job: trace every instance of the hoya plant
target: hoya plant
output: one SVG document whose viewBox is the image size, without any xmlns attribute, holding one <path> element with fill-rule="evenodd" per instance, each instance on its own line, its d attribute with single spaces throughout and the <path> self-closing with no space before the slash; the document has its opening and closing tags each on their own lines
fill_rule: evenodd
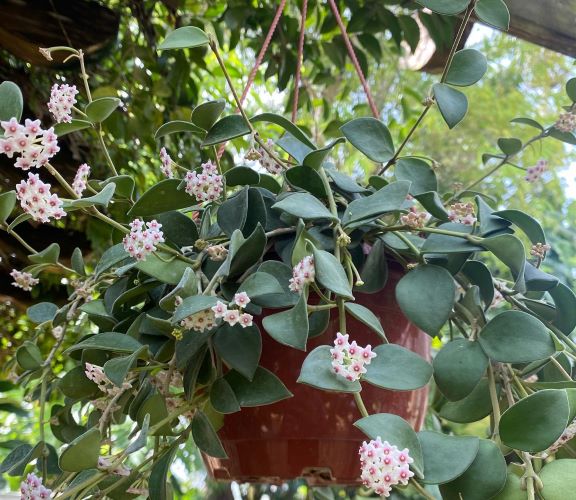
<svg viewBox="0 0 576 500">
<path fill-rule="evenodd" d="M 469 102 L 458 88 L 475 84 L 488 69 L 484 56 L 475 49 L 456 50 L 470 16 L 506 29 L 509 13 L 501 0 L 419 1 L 440 14 L 464 16 L 443 73 L 424 98 L 422 114 L 401 145 L 395 145 L 383 120 L 361 116 L 341 126 L 341 137 L 329 144 L 315 144 L 303 130 L 283 116 L 266 112 L 248 117 L 230 79 L 216 40 L 192 25 L 174 30 L 160 45 L 159 50 L 210 49 L 204 57 L 215 57 L 229 87 L 221 89 L 223 99 L 197 104 L 188 120 L 167 122 L 156 131 L 163 179 L 141 194 L 136 192 L 134 180 L 113 163 L 102 138 L 111 177 L 90 179 L 90 167 L 84 162 L 72 181 L 63 178 L 49 161 L 59 152 L 58 138 L 72 132 L 93 130 L 100 135 L 103 123 L 121 104 L 115 97 L 92 99 L 82 51 L 69 47 L 41 48 L 45 58 L 60 50 L 80 63 L 85 88 L 55 83 L 48 104 L 55 126 L 22 118 L 22 94 L 11 81 L 0 85 L 1 151 L 25 177 L 13 190 L 0 194 L 0 226 L 28 249 L 30 266 L 12 271 L 14 285 L 28 291 L 38 284 L 44 270 L 57 268 L 69 285 L 70 296 L 64 306 L 42 301 L 27 310 L 36 329 L 14 355 L 13 374 L 39 408 L 39 441 L 17 445 L 0 466 L 0 472 L 22 477 L 21 498 L 166 498 L 171 489 L 166 479 L 177 449 L 191 438 L 207 457 L 227 457 L 218 434 L 230 414 L 293 397 L 284 380 L 261 364 L 263 337 L 302 352 L 336 317 L 338 333 L 306 354 L 297 381 L 322 391 L 341 392 L 358 406 L 355 426 L 367 435 L 357 458 L 358 479 L 375 495 L 389 496 L 395 488 L 429 499 L 570 498 L 576 466 L 571 440 L 576 433 L 576 384 L 572 376 L 576 352 L 576 296 L 566 285 L 540 268 L 550 248 L 542 226 L 530 215 L 494 204 L 489 194 L 474 191 L 482 179 L 456 192 L 441 192 L 429 156 L 406 156 L 402 152 L 432 109 L 437 108 L 450 129 L 463 119 Z M 79 249 L 64 263 L 58 242 L 36 250 L 18 234 L 18 226 L 30 220 L 43 224 L 71 216 L 76 212 L 111 225 L 114 243 L 96 262 L 86 261 Z M 484 154 L 488 175 L 509 165 L 526 169 L 526 182 L 536 182 L 546 168 L 546 161 L 521 167 L 523 150 L 548 137 L 576 144 L 576 79 L 566 83 L 566 106 L 554 124 L 541 125 L 534 116 L 517 118 L 513 122 L 536 129 L 533 139 L 499 138 L 497 151 Z M 394 299 L 410 322 L 436 342 L 434 360 L 388 341 L 379 316 L 358 297 L 379 292 L 386 286 L 389 268 L 402 268 Z M 417 432 L 407 421 L 392 413 L 369 414 L 362 394 L 367 385 L 392 391 L 431 390 L 431 406 L 424 430 Z M 204 164 L 187 166 L 161 144 L 171 134 L 194 134 L 200 137 Z M 364 155 L 374 171 L 362 184 L 330 162 L 347 143 Z M 447 423 L 477 423 L 488 431 L 482 437 L 456 435 Z M 347 324 L 353 318 L 373 333 L 371 344 L 359 345 Z M 227 143 L 236 153 L 235 165 L 225 170 L 219 161 Z M 59 182 L 58 191 L 45 181 L 48 172 Z M 225 106 L 230 92 L 238 112 Z M 131 426 L 128 438 L 117 430 Z M 58 359 L 65 369 L 53 370 Z"/>
</svg>

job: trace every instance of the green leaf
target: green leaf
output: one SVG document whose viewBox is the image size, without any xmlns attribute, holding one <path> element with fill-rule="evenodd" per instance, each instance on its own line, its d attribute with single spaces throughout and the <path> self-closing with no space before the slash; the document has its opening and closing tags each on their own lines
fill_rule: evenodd
<svg viewBox="0 0 576 500">
<path fill-rule="evenodd" d="M 396 297 L 400 307 L 408 319 L 431 336 L 437 335 L 442 327 L 446 323 L 454 305 L 456 289 L 453 278 L 446 269 L 428 264 L 419 266 L 401 278 L 396 287 Z"/>
<path fill-rule="evenodd" d="M 135 339 L 125 334 L 117 332 L 106 332 L 93 335 L 68 348 L 65 352 L 66 355 L 77 350 L 91 349 L 118 352 L 133 353 L 142 347 L 141 343 Z"/>
<path fill-rule="evenodd" d="M 483 378 L 476 386 L 468 396 L 458 401 L 449 401 L 442 406 L 439 413 L 440 417 L 444 418 L 450 421 L 460 423 L 466 423 L 475 422 L 484 418 L 492 412 L 492 407 L 490 397 L 488 380 Z"/>
<path fill-rule="evenodd" d="M 383 344 L 376 347 L 374 351 L 377 355 L 367 367 L 367 372 L 361 379 L 380 388 L 402 391 L 414 390 L 426 385 L 432 375 L 432 366 L 421 357 L 408 349 L 395 344 Z M 401 366 L 401 371 L 397 368 Z"/>
<path fill-rule="evenodd" d="M 57 136 L 61 137 L 70 133 L 86 129 L 92 127 L 92 123 L 90 121 L 77 119 L 72 119 L 72 121 L 67 123 L 66 122 L 58 123 L 54 125 L 54 131 Z"/>
<path fill-rule="evenodd" d="M 258 185 L 260 181 L 260 174 L 251 168 L 244 166 L 237 166 L 239 167 L 234 167 L 229 170 L 225 172 L 224 176 L 226 180 L 226 186 L 229 187 L 249 185 Z"/>
<path fill-rule="evenodd" d="M 335 140 L 324 147 L 310 152 L 306 155 L 302 161 L 302 164 L 317 170 L 317 169 L 321 168 L 325 158 L 329 155 L 331 151 L 336 145 L 340 143 L 345 142 L 344 138 L 340 137 Z"/>
<path fill-rule="evenodd" d="M 86 106 L 85 110 L 88 120 L 94 123 L 100 123 L 107 119 L 121 103 L 120 99 L 113 97 L 102 97 L 92 101 Z"/>
<path fill-rule="evenodd" d="M 262 324 L 267 333 L 279 343 L 286 345 L 305 351 L 309 328 L 306 298 L 306 294 L 302 292 L 297 303 L 294 308 L 264 317 Z"/>
<path fill-rule="evenodd" d="M 355 422 L 354 425 L 370 438 L 375 439 L 378 437 L 401 449 L 408 448 L 414 461 L 411 466 L 421 478 L 425 471 L 421 445 L 417 435 L 412 428 L 409 423 L 397 415 L 385 413 L 380 413 L 365 417 Z"/>
<path fill-rule="evenodd" d="M 368 191 L 367 189 L 363 187 L 358 184 L 348 175 L 340 172 L 332 168 L 325 168 L 326 172 L 332 179 L 337 188 L 345 192 L 352 193 L 364 193 Z"/>
<path fill-rule="evenodd" d="M 448 213 L 445 208 L 442 201 L 437 192 L 434 191 L 430 192 L 424 193 L 414 196 L 418 201 L 431 215 L 440 220 L 445 221 L 449 221 Z"/>
<path fill-rule="evenodd" d="M 191 426 L 193 440 L 200 450 L 212 457 L 221 458 L 228 458 L 226 453 L 215 430 L 207 416 L 200 410 L 197 410 L 194 415 Z"/>
<path fill-rule="evenodd" d="M 483 77 L 487 69 L 487 61 L 485 56 L 477 50 L 473 49 L 463 49 L 455 53 L 453 59 L 446 77 L 446 83 L 458 86 L 469 86 L 474 84 Z"/>
<path fill-rule="evenodd" d="M 331 365 L 332 358 L 330 351 L 331 347 L 326 345 L 315 348 L 306 358 L 302 366 L 300 375 L 297 382 L 312 386 L 313 387 L 327 391 L 348 393 L 359 392 L 361 388 L 360 382 L 356 381 L 351 382 L 333 372 Z"/>
<path fill-rule="evenodd" d="M 17 199 L 15 191 L 8 191 L 0 194 L 0 224 L 4 224 L 12 212 L 15 207 Z"/>
<path fill-rule="evenodd" d="M 103 187 L 103 188 L 99 193 L 95 195 L 90 197 L 73 200 L 70 204 L 74 207 L 81 208 L 90 207 L 96 205 L 107 207 L 111 200 L 114 194 L 116 188 L 116 184 L 110 183 Z"/>
<path fill-rule="evenodd" d="M 458 500 L 462 499 L 471 500 L 484 500 L 492 498 L 503 489 L 506 482 L 507 473 L 506 462 L 499 448 L 492 440 L 480 439 L 478 453 L 469 468 L 460 476 L 455 480 L 440 487 L 443 499 L 448 500 Z"/>
<path fill-rule="evenodd" d="M 179 247 L 192 246 L 198 238 L 198 230 L 194 221 L 188 216 L 178 211 L 169 211 L 158 215 L 156 218 L 158 222 L 162 224 L 162 230 L 164 234 L 164 238 L 169 242 L 173 243 Z"/>
<path fill-rule="evenodd" d="M 193 26 L 186 26 L 177 29 L 169 33 L 166 37 L 160 44 L 157 49 L 162 50 L 192 48 L 206 45 L 209 43 L 209 39 L 205 32 L 198 28 Z"/>
<path fill-rule="evenodd" d="M 57 264 L 60 253 L 60 246 L 56 243 L 52 243 L 47 247 L 43 250 L 35 254 L 29 255 L 28 257 L 31 262 L 38 264 Z"/>
<path fill-rule="evenodd" d="M 345 271 L 338 259 L 332 254 L 326 251 L 318 249 L 314 247 L 313 250 L 315 273 L 315 281 L 327 289 L 342 297 L 352 300 L 354 299 L 352 291 Z"/>
<path fill-rule="evenodd" d="M 62 378 L 58 380 L 58 387 L 63 394 L 67 397 L 76 400 L 93 397 L 100 392 L 97 385 L 86 377 L 84 370 L 84 366 L 77 366 L 65 374 Z"/>
<path fill-rule="evenodd" d="M 286 180 L 294 187 L 302 189 L 307 191 L 317 198 L 326 198 L 326 191 L 321 178 L 317 171 L 310 167 L 301 165 L 290 168 L 285 173 Z"/>
<path fill-rule="evenodd" d="M 198 127 L 207 132 L 214 124 L 216 122 L 226 106 L 226 101 L 223 99 L 216 99 L 218 100 L 208 101 L 200 104 L 193 109 L 191 116 L 191 122 Z"/>
<path fill-rule="evenodd" d="M 466 96 L 461 92 L 443 83 L 438 83 L 433 86 L 433 91 L 436 102 L 444 120 L 450 129 L 456 126 L 466 115 L 468 107 L 468 102 Z"/>
<path fill-rule="evenodd" d="M 572 290 L 562 283 L 560 283 L 548 292 L 553 299 L 556 310 L 556 316 L 552 323 L 560 330 L 567 335 L 570 335 L 576 326 L 576 296 Z"/>
<path fill-rule="evenodd" d="M 101 435 L 98 428 L 92 428 L 72 441 L 69 445 L 61 454 L 59 461 L 59 465 L 62 470 L 68 472 L 79 472 L 88 469 L 96 468 L 97 467 L 100 450 L 101 439 Z"/>
<path fill-rule="evenodd" d="M 219 275 L 235 277 L 243 273 L 249 268 L 259 262 L 265 250 L 267 239 L 264 230 L 259 223 L 250 236 L 246 238 L 238 230 L 233 233 L 227 259 L 218 271 Z"/>
<path fill-rule="evenodd" d="M 281 148 L 291 156 L 301 165 L 303 161 L 307 154 L 316 149 L 315 145 L 311 147 L 301 141 L 288 132 L 286 132 L 283 136 L 278 139 L 275 144 Z"/>
<path fill-rule="evenodd" d="M 232 389 L 241 407 L 252 407 L 270 404 L 293 396 L 278 377 L 268 370 L 260 366 L 255 371 L 253 379 L 250 381 L 234 370 L 228 372 L 224 377 Z"/>
<path fill-rule="evenodd" d="M 524 276 L 524 270 L 526 261 L 525 256 L 525 250 L 521 240 L 514 236 L 509 234 L 505 234 L 497 236 L 483 239 L 481 244 L 490 251 L 509 268 L 515 281 L 514 289 L 522 293 L 526 291 Z"/>
<path fill-rule="evenodd" d="M 0 121 L 8 121 L 14 117 L 17 121 L 21 120 L 23 108 L 23 99 L 21 90 L 16 84 L 10 81 L 5 81 L 0 84 Z"/>
<path fill-rule="evenodd" d="M 527 125 L 538 129 L 544 132 L 544 128 L 540 123 L 533 119 L 525 117 L 519 117 L 514 119 L 513 119 L 509 122 L 513 123 L 517 123 Z"/>
<path fill-rule="evenodd" d="M 177 189 L 182 181 L 178 179 L 166 179 L 155 184 L 145 192 L 142 195 L 128 212 L 128 216 L 149 216 L 158 214 L 172 210 L 176 210 L 189 207 L 194 205 L 195 201 L 193 197 L 189 195 L 183 190 Z"/>
<path fill-rule="evenodd" d="M 494 212 L 494 214 L 511 222 L 522 230 L 534 245 L 539 242 L 545 244 L 546 242 L 546 237 L 542 227 L 538 221 L 529 215 L 521 211 L 509 209 L 510 210 L 505 210 Z"/>
<path fill-rule="evenodd" d="M 245 292 L 249 295 L 252 302 L 260 306 L 258 299 L 263 296 L 278 294 L 284 294 L 284 289 L 279 282 L 276 277 L 266 272 L 256 272 L 248 276 L 242 283 L 236 293 Z"/>
<path fill-rule="evenodd" d="M 441 484 L 449 482 L 462 475 L 470 466 L 474 460 L 479 450 L 479 438 L 472 436 L 453 436 L 431 431 L 422 431 L 418 433 L 418 438 L 422 448 L 424 468 L 424 477 L 422 482 L 426 484 Z"/>
<path fill-rule="evenodd" d="M 364 293 L 375 293 L 383 289 L 386 284 L 388 277 L 388 266 L 384 243 L 381 239 L 377 239 L 374 243 L 371 251 L 365 261 L 360 273 L 363 285 L 359 287 L 355 287 L 355 290 Z"/>
<path fill-rule="evenodd" d="M 474 10 L 479 19 L 489 25 L 502 30 L 507 31 L 510 23 L 510 14 L 508 8 L 503 0 L 479 0 L 476 4 Z"/>
<path fill-rule="evenodd" d="M 521 489 L 521 480 L 519 476 L 514 473 L 513 466 L 509 466 L 505 485 L 503 489 L 492 499 L 495 500 L 528 500 L 527 492 Z"/>
<path fill-rule="evenodd" d="M 540 320 L 523 311 L 504 311 L 496 316 L 486 324 L 479 334 L 479 340 L 480 344 L 488 356 L 495 361 L 510 363 L 518 363 L 529 362 L 549 357 L 556 352 L 555 346 L 547 328 Z"/>
<path fill-rule="evenodd" d="M 376 332 L 383 341 L 387 342 L 384 330 L 378 317 L 369 309 L 359 304 L 351 302 L 346 302 L 345 305 L 346 312 L 371 329 Z"/>
<path fill-rule="evenodd" d="M 112 383 L 119 387 L 121 387 L 126 378 L 128 373 L 136 363 L 139 357 L 145 357 L 149 347 L 143 345 L 140 348 L 130 355 L 125 357 L 116 357 L 109 360 L 104 364 L 103 369 L 105 374 Z"/>
<path fill-rule="evenodd" d="M 470 1 L 471 0 L 417 0 L 417 2 L 423 6 L 428 8 L 434 12 L 441 14 L 449 15 L 453 15 L 458 14 L 466 9 Z"/>
<path fill-rule="evenodd" d="M 40 349 L 36 345 L 29 341 L 25 341 L 16 351 L 16 360 L 19 366 L 24 370 L 29 370 L 34 371 L 41 367 L 43 363 L 42 355 Z"/>
<path fill-rule="evenodd" d="M 260 332 L 257 326 L 251 326 L 244 328 L 238 324 L 233 326 L 224 323 L 216 332 L 214 336 L 214 346 L 218 355 L 225 361 L 225 363 L 251 381 L 258 366 L 262 350 L 262 341 Z"/>
<path fill-rule="evenodd" d="M 444 346 L 433 360 L 434 378 L 438 387 L 444 396 L 451 401 L 458 401 L 469 395 L 484 376 L 488 364 L 488 360 L 479 343 L 465 339 L 455 339 Z"/>
<path fill-rule="evenodd" d="M 248 188 L 243 188 L 234 195 L 222 203 L 217 212 L 217 222 L 226 235 L 230 237 L 235 230 L 242 230 L 246 222 L 248 211 Z"/>
<path fill-rule="evenodd" d="M 210 402 L 213 408 L 218 412 L 224 414 L 228 414 L 240 411 L 240 406 L 236 397 L 229 383 L 223 378 L 218 378 L 213 383 L 210 390 Z"/>
<path fill-rule="evenodd" d="M 127 446 L 126 450 L 126 454 L 131 454 L 141 449 L 146 446 L 148 436 L 150 420 L 150 415 L 146 414 L 143 421 L 141 426 L 141 430 L 136 438 Z"/>
<path fill-rule="evenodd" d="M 354 227 L 378 218 L 388 212 L 400 210 L 409 192 L 410 187 L 410 183 L 406 181 L 396 181 L 385 186 L 377 191 L 373 194 L 353 201 L 349 204 L 344 213 L 342 218 L 342 222 L 345 227 Z"/>
<path fill-rule="evenodd" d="M 552 289 L 558 285 L 559 281 L 556 277 L 542 271 L 534 266 L 530 262 L 526 262 L 525 275 L 526 286 L 529 291 L 547 291 Z"/>
<path fill-rule="evenodd" d="M 213 125 L 208 132 L 201 145 L 201 147 L 205 147 L 212 146 L 229 141 L 229 140 L 246 135 L 251 133 L 251 131 L 241 115 L 229 115 L 222 118 Z"/>
<path fill-rule="evenodd" d="M 576 102 L 576 78 L 571 78 L 571 79 L 567 81 L 565 88 L 568 96 L 573 102 Z"/>
<path fill-rule="evenodd" d="M 149 423 L 152 427 L 158 424 L 169 416 L 164 397 L 153 390 L 151 393 L 148 393 L 146 398 L 138 408 L 136 416 L 136 419 L 141 429 L 146 419 L 149 418 Z M 171 432 L 170 424 L 167 423 L 150 435 L 169 435 Z"/>
<path fill-rule="evenodd" d="M 294 193 L 286 196 L 272 206 L 273 209 L 281 210 L 293 216 L 307 220 L 323 219 L 338 220 L 318 199 L 311 195 L 306 193 Z"/>
<path fill-rule="evenodd" d="M 503 153 L 508 156 L 513 155 L 521 151 L 522 147 L 522 141 L 516 138 L 499 138 L 497 142 L 498 142 L 498 146 Z"/>
<path fill-rule="evenodd" d="M 262 113 L 250 118 L 251 123 L 264 122 L 273 123 L 280 126 L 294 138 L 298 140 L 301 143 L 310 148 L 315 150 L 317 148 L 314 144 L 302 130 L 284 117 L 280 115 L 272 113 Z"/>
<path fill-rule="evenodd" d="M 352 120 L 343 125 L 340 129 L 353 146 L 374 162 L 385 163 L 393 157 L 394 153 L 394 144 L 390 132 L 384 123 L 377 119 L 369 117 L 364 117 Z"/>
<path fill-rule="evenodd" d="M 147 256 L 145 260 L 136 262 L 135 267 L 146 274 L 156 278 L 164 283 L 175 285 L 179 283 L 185 271 L 191 265 L 163 251 L 158 251 Z"/>
<path fill-rule="evenodd" d="M 55 304 L 48 302 L 41 302 L 36 304 L 35 304 L 27 309 L 26 313 L 29 319 L 36 324 L 40 324 L 49 321 L 53 320 L 59 308 Z"/>
<path fill-rule="evenodd" d="M 40 458 L 45 448 L 45 443 L 41 440 L 33 447 L 27 444 L 23 444 L 13 449 L 5 459 L 0 467 L 0 473 L 8 472 L 9 476 L 20 476 L 24 475 L 27 465 L 34 460 Z"/>
<path fill-rule="evenodd" d="M 454 253 L 472 252 L 483 251 L 483 247 L 473 243 L 464 238 L 449 235 L 432 233 L 428 236 L 422 245 L 421 250 L 424 253 L 445 253 L 449 254 Z M 464 234 L 469 234 L 473 231 L 474 227 L 461 224 L 449 222 L 438 226 L 439 229 L 451 231 Z"/>
<path fill-rule="evenodd" d="M 394 174 L 397 180 L 411 181 L 410 190 L 410 194 L 415 196 L 426 192 L 437 191 L 438 185 L 436 175 L 434 171 L 427 162 L 418 158 L 404 157 L 396 161 L 394 169 Z"/>
<path fill-rule="evenodd" d="M 196 134 L 204 135 L 204 130 L 198 127 L 194 124 L 190 122 L 180 120 L 168 122 L 159 127 L 154 136 L 156 140 L 167 135 L 184 132 L 188 132 Z"/>
<path fill-rule="evenodd" d="M 556 390 L 548 389 L 539 391 L 521 400 L 506 410 L 502 415 L 499 428 L 500 436 L 504 444 L 512 448 L 528 452 L 537 452 L 544 451 L 556 441 L 569 423 L 570 409 L 568 399 L 565 390 Z"/>
<path fill-rule="evenodd" d="M 216 305 L 218 298 L 214 296 L 196 295 L 184 298 L 182 302 L 176 310 L 172 319 L 172 323 L 175 325 L 184 319 L 194 314 L 211 308 Z"/>
<path fill-rule="evenodd" d="M 544 487 L 539 493 L 545 500 L 565 500 L 573 496 L 576 489 L 576 460 L 572 459 L 559 459 L 546 464 L 539 473 L 539 475 Z"/>
<path fill-rule="evenodd" d="M 178 446 L 171 446 L 168 450 L 158 461 L 156 461 L 152 467 L 148 482 L 149 496 L 149 500 L 172 500 L 171 489 L 167 482 L 167 478 L 171 465 L 178 450 Z"/>
<path fill-rule="evenodd" d="M 576 145 L 576 137 L 573 132 L 564 132 L 554 127 L 548 131 L 549 136 L 567 144 Z"/>
</svg>

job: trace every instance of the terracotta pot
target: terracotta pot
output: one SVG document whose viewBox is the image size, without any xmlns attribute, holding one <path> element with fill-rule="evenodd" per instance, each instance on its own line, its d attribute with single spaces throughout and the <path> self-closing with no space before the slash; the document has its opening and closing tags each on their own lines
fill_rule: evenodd
<svg viewBox="0 0 576 500">
<path fill-rule="evenodd" d="M 260 482 L 277 483 L 303 476 L 312 485 L 343 484 L 359 484 L 358 447 L 366 437 L 352 425 L 361 417 L 352 395 L 325 392 L 296 382 L 307 353 L 279 344 L 266 334 L 261 327 L 263 340 L 262 366 L 274 372 L 295 396 L 271 405 L 243 409 L 239 412 L 227 416 L 219 434 L 229 459 L 217 459 L 205 456 L 204 461 L 211 476 L 218 480 L 236 480 L 242 482 Z M 356 302 L 367 307 L 379 317 L 389 341 L 407 348 L 429 359 L 429 337 L 411 324 L 401 312 L 394 298 L 394 288 L 402 273 L 392 269 L 385 289 L 375 294 L 356 294 Z M 364 382 L 362 396 L 370 413 L 394 413 L 404 418 L 417 430 L 421 427 L 426 412 L 428 388 L 408 392 L 386 391 Z M 347 320 L 349 337 L 361 345 L 381 343 L 375 333 L 349 316 Z M 326 332 L 308 342 L 308 352 L 320 345 L 332 344 L 338 329 L 337 314 L 333 314 Z"/>
</svg>

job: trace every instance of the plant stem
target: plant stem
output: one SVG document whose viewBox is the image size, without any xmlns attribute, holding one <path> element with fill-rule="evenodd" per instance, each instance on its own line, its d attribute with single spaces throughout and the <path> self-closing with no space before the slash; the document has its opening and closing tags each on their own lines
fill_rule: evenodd
<svg viewBox="0 0 576 500">
<path fill-rule="evenodd" d="M 489 390 L 493 413 L 493 420 L 494 426 L 492 436 L 494 438 L 498 438 L 499 434 L 500 410 L 499 402 L 496 387 L 495 379 L 494 375 L 494 371 L 491 363 L 489 363 L 488 368 L 488 374 Z"/>
<path fill-rule="evenodd" d="M 42 373 L 42 378 L 40 396 L 40 411 L 39 415 L 40 427 L 40 440 L 43 444 L 42 457 L 42 477 L 44 482 L 46 481 L 47 475 L 46 445 L 45 440 L 45 417 L 45 409 L 47 393 L 47 379 L 49 374 L 51 370 L 49 366 L 45 366 Z"/>
<path fill-rule="evenodd" d="M 112 172 L 114 176 L 118 176 L 118 173 L 113 162 L 106 145 L 104 140 L 103 133 L 102 125 L 98 123 L 97 131 L 100 144 L 105 156 L 106 160 L 109 165 Z"/>
<path fill-rule="evenodd" d="M 554 356 L 552 356 L 549 358 L 552 363 L 558 370 L 565 380 L 572 382 L 573 381 L 572 377 L 568 373 L 556 359 Z"/>
<path fill-rule="evenodd" d="M 410 481 L 417 491 L 428 500 L 436 500 L 436 498 L 430 494 L 413 478 L 411 478 Z"/>
<path fill-rule="evenodd" d="M 81 69 L 81 76 L 83 80 L 87 97 L 89 102 L 92 102 L 92 98 L 90 89 L 88 81 L 89 76 L 88 75 L 85 68 L 84 57 L 83 51 L 78 49 L 77 54 L 76 54 L 79 60 Z"/>
<path fill-rule="evenodd" d="M 80 198 L 69 184 L 60 174 L 50 163 L 46 163 L 46 167 L 49 172 L 59 183 L 70 195 L 74 199 L 78 199 Z"/>
<path fill-rule="evenodd" d="M 0 227 L 15 238 L 26 250 L 33 254 L 38 253 L 35 249 L 26 242 L 22 237 L 12 230 L 8 230 L 8 225 L 2 224 Z"/>
<path fill-rule="evenodd" d="M 399 239 L 403 241 L 414 254 L 418 261 L 425 263 L 424 257 L 422 255 L 420 251 L 405 235 L 398 231 L 399 232 L 394 232 L 394 233 Z"/>
<path fill-rule="evenodd" d="M 364 417 L 368 417 L 369 415 L 360 393 L 360 391 L 354 393 L 354 399 L 357 406 L 363 418 Z"/>
</svg>

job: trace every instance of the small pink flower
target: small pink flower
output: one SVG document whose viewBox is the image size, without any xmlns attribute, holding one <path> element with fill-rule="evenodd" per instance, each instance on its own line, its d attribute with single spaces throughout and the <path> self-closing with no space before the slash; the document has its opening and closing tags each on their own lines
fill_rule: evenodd
<svg viewBox="0 0 576 500">
<path fill-rule="evenodd" d="M 48 104 L 48 108 L 58 123 L 68 123 L 72 121 L 71 113 L 73 105 L 77 102 L 75 97 L 78 93 L 76 86 L 65 84 L 60 85 L 54 84 L 51 90 L 50 100 Z"/>
<path fill-rule="evenodd" d="M 162 147 L 160 151 L 160 157 L 162 164 L 161 170 L 164 175 L 168 178 L 174 178 L 174 170 L 172 164 L 173 162 L 165 147 Z"/>
<path fill-rule="evenodd" d="M 202 169 L 201 174 L 194 171 L 186 173 L 185 180 L 186 184 L 185 191 L 196 198 L 199 202 L 210 202 L 219 199 L 222 194 L 224 189 L 223 178 L 218 172 L 217 166 L 210 161 L 201 165 Z"/>
<path fill-rule="evenodd" d="M 228 310 L 227 306 L 223 303 L 220 301 L 218 301 L 215 306 L 211 308 L 216 318 L 224 318 Z"/>
<path fill-rule="evenodd" d="M 477 219 L 476 219 L 473 205 L 470 203 L 462 203 L 458 202 L 450 205 L 448 213 L 450 221 L 466 225 L 473 225 Z"/>
<path fill-rule="evenodd" d="M 225 314 L 223 320 L 231 326 L 233 326 L 238 323 L 240 319 L 240 315 L 238 311 L 236 310 L 227 310 Z"/>
<path fill-rule="evenodd" d="M 314 282 L 315 276 L 315 270 L 313 256 L 305 256 L 293 269 L 293 276 L 290 280 L 289 287 L 291 291 L 300 292 L 303 290 L 304 285 Z"/>
<path fill-rule="evenodd" d="M 240 315 L 239 322 L 242 327 L 245 328 L 253 325 L 253 316 L 247 313 L 244 313 Z"/>
<path fill-rule="evenodd" d="M 28 181 L 22 181 L 16 185 L 17 198 L 20 202 L 22 209 L 31 216 L 34 220 L 45 223 L 50 221 L 50 218 L 59 219 L 65 216 L 66 214 L 62 207 L 63 203 L 56 194 L 51 194 L 50 189 L 51 185 L 42 182 L 37 174 L 28 173 Z"/>
<path fill-rule="evenodd" d="M 155 220 L 145 224 L 141 219 L 136 219 L 130 223 L 131 230 L 130 234 L 126 235 L 123 240 L 124 249 L 135 259 L 141 261 L 145 260 L 148 255 L 152 253 L 157 249 L 156 245 L 165 241 L 161 229 L 162 225 Z"/>
<path fill-rule="evenodd" d="M 72 187 L 75 193 L 79 196 L 81 196 L 87 186 L 88 176 L 89 178 L 91 168 L 85 163 L 78 167 L 78 169 L 72 184 Z"/>
<path fill-rule="evenodd" d="M 28 500 L 49 499 L 53 491 L 42 485 L 42 479 L 38 477 L 33 473 L 29 473 L 24 481 L 20 483 L 21 500 Z"/>
<path fill-rule="evenodd" d="M 376 355 L 372 350 L 370 344 L 364 348 L 357 345 L 356 341 L 348 342 L 349 335 L 337 332 L 336 338 L 334 342 L 334 347 L 330 351 L 332 358 L 331 365 L 333 369 L 334 373 L 345 378 L 350 381 L 355 381 L 360 379 L 362 375 L 366 373 L 366 367 Z"/>
<path fill-rule="evenodd" d="M 240 293 L 236 293 L 234 297 L 234 301 L 236 305 L 240 308 L 245 308 L 246 306 L 250 301 L 250 299 L 246 292 L 242 292 Z"/>
<path fill-rule="evenodd" d="M 15 269 L 10 273 L 14 281 L 13 286 L 20 288 L 25 291 L 30 291 L 33 287 L 39 283 L 39 279 L 33 277 L 33 275 L 27 272 L 22 272 Z"/>
</svg>

